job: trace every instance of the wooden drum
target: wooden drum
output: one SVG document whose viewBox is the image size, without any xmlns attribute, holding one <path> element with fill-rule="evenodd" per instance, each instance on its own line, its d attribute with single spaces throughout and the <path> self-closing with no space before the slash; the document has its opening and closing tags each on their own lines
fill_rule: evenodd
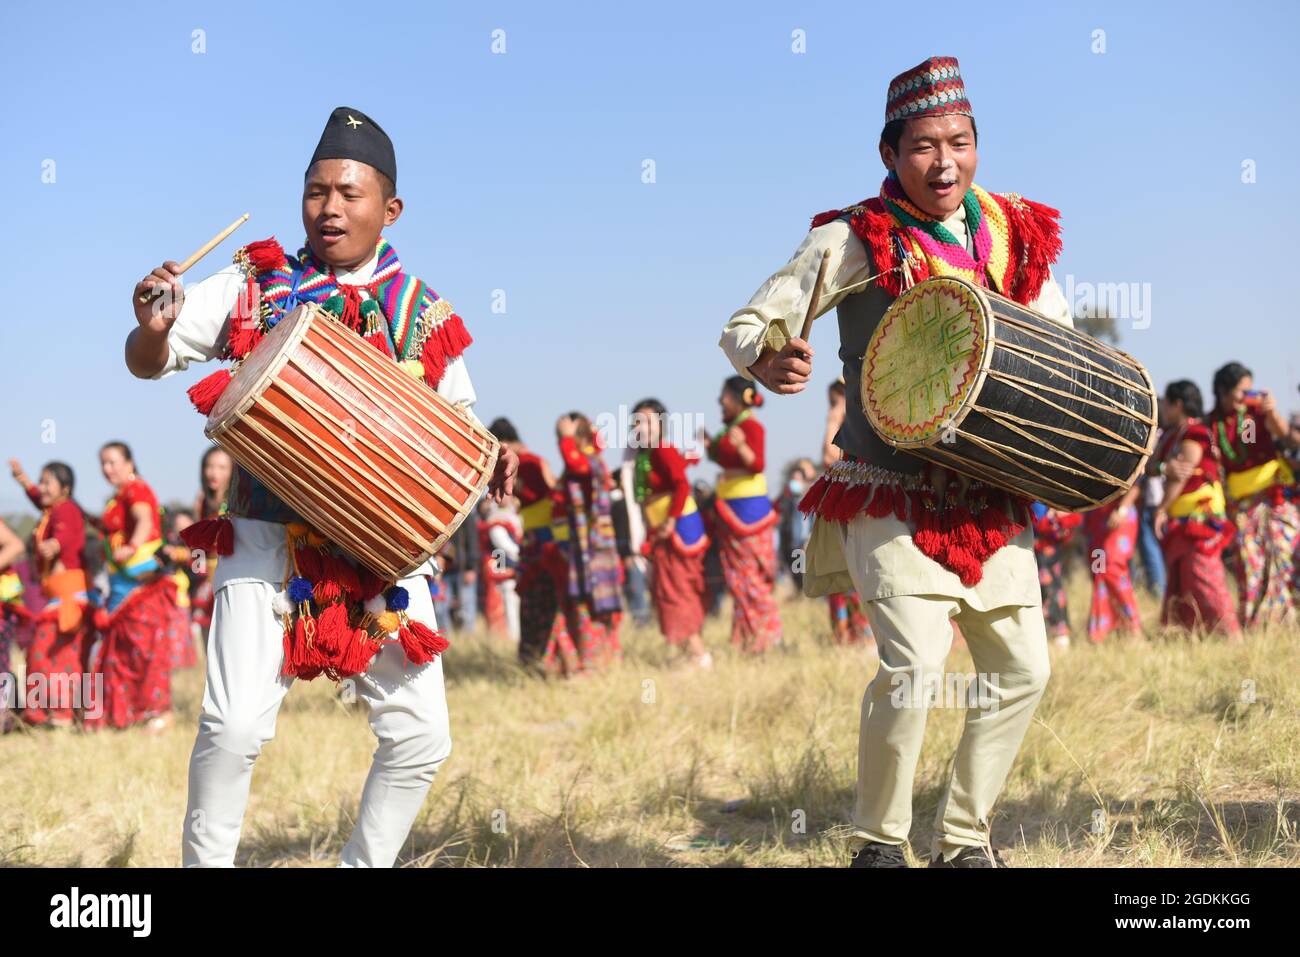
<svg viewBox="0 0 1300 957">
<path fill-rule="evenodd" d="M 479 499 L 493 473 L 499 449 L 498 440 L 464 410 L 443 398 L 314 304 L 304 304 L 282 319 L 248 356 L 210 414 L 205 433 L 322 534 L 380 577 L 391 582 L 411 574 L 441 548 Z"/>
<path fill-rule="evenodd" d="M 1096 339 L 1063 326 L 1019 304 L 960 279 L 944 277 L 924 281 L 902 293 L 888 309 L 871 338 L 863 362 L 861 404 L 873 428 L 887 443 L 971 478 L 1064 511 L 1081 511 L 1105 504 L 1125 493 L 1140 476 L 1156 439 L 1157 404 L 1149 373 L 1132 357 Z"/>
</svg>

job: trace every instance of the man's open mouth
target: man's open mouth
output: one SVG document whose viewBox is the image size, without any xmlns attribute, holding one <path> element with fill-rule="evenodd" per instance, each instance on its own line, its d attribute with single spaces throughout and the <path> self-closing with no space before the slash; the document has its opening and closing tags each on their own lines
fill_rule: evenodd
<svg viewBox="0 0 1300 957">
<path fill-rule="evenodd" d="M 342 239 L 346 234 L 345 230 L 335 226 L 322 226 L 319 231 L 323 241 L 329 243 L 336 242 Z"/>
</svg>

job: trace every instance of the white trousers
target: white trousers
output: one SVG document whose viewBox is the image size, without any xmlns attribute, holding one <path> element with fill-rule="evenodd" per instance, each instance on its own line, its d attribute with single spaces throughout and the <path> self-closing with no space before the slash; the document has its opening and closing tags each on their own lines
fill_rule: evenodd
<svg viewBox="0 0 1300 957">
<path fill-rule="evenodd" d="M 206 684 L 197 737 L 189 766 L 189 794 L 182 841 L 183 866 L 233 866 L 255 761 L 264 744 L 273 738 L 279 706 L 294 679 L 279 676 L 283 661 L 282 629 L 270 606 L 276 590 L 270 583 L 244 580 L 227 584 L 216 593 L 207 654 Z M 379 742 L 362 795 L 357 823 L 342 853 L 341 866 L 392 867 L 438 769 L 450 752 L 451 745 L 440 657 L 422 667 L 411 664 L 398 644 L 389 644 L 376 656 L 365 674 L 353 679 L 358 697 L 368 704 L 370 726 Z M 401 581 L 411 596 L 407 615 L 434 627 L 434 615 L 427 582 L 419 576 Z"/>
</svg>

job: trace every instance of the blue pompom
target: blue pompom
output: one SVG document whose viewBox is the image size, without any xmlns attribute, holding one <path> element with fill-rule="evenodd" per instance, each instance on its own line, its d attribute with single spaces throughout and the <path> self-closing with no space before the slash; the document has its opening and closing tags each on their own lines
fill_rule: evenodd
<svg viewBox="0 0 1300 957">
<path fill-rule="evenodd" d="M 407 610 L 409 604 L 409 595 L 406 589 L 400 586 L 394 586 L 385 592 L 387 610 L 395 612 Z"/>
<path fill-rule="evenodd" d="M 290 599 L 294 604 L 300 604 L 311 600 L 313 593 L 313 587 L 310 581 L 300 576 L 295 576 L 288 581 L 287 592 Z"/>
</svg>

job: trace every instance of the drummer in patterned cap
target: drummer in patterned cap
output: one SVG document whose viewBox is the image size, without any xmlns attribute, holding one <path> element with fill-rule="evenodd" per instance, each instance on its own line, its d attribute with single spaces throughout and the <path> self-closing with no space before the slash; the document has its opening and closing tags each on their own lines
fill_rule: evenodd
<svg viewBox="0 0 1300 957">
<path fill-rule="evenodd" d="M 997 291 L 1066 326 L 1073 325 L 1068 306 L 1049 269 L 1060 249 L 1057 211 L 1009 194 L 991 194 L 975 185 L 978 133 L 957 59 L 936 56 L 895 77 L 888 89 L 879 153 L 887 172 L 877 196 L 813 217 L 811 229 L 788 263 L 771 276 L 725 326 L 720 344 L 737 371 L 783 396 L 803 391 L 811 377 L 814 349 L 798 337 L 824 253 L 829 253 L 820 310 L 837 309 L 847 404 L 835 442 L 844 454 L 809 492 L 801 507 L 818 514 L 808 548 L 805 593 L 815 596 L 857 588 L 879 648 L 880 666 L 863 699 L 859 743 L 858 785 L 853 816 L 852 867 L 903 867 L 912 816 L 912 786 L 926 724 L 926 707 L 908 691 L 935 686 L 952 643 L 952 621 L 958 622 L 984 686 L 980 708 L 970 709 L 937 816 L 928 857 L 932 867 L 1005 867 L 991 844 L 988 821 L 1050 674 L 1031 530 L 1019 505 L 997 495 L 977 506 L 949 493 L 944 471 L 885 443 L 873 430 L 861 407 L 860 384 L 865 348 L 887 308 L 903 289 L 928 277 L 957 276 Z M 914 502 L 938 501 L 939 527 L 917 542 Z"/>
<path fill-rule="evenodd" d="M 392 866 L 451 743 L 439 652 L 447 646 L 437 629 L 426 576 L 434 571 L 429 563 L 399 583 L 386 583 L 347 562 L 265 487 L 242 468 L 236 470 L 223 517 L 187 529 L 186 544 L 223 556 L 217 566 L 204 698 L 189 771 L 189 798 L 181 843 L 185 866 L 230 866 L 234 862 L 255 759 L 274 733 L 277 711 L 294 677 L 350 679 L 369 708 L 369 722 L 379 742 L 361 799 L 356 825 L 340 856 L 344 866 Z M 246 356 L 272 326 L 301 303 L 316 302 L 444 398 L 469 408 L 476 398 L 462 355 L 471 340 L 459 316 L 424 283 L 408 274 L 381 233 L 402 215 L 393 144 L 378 123 L 357 109 L 341 107 L 332 112 L 305 173 L 300 209 L 307 242 L 296 254 L 288 254 L 272 237 L 238 249 L 233 265 L 184 290 L 174 261 L 165 263 L 136 285 L 132 297 L 137 325 L 126 340 L 126 363 L 137 377 L 159 379 L 210 359 Z M 223 368 L 189 390 L 199 412 L 208 413 L 231 376 Z M 517 458 L 504 448 L 489 490 L 498 502 L 511 494 Z M 286 562 L 292 553 L 298 573 L 286 582 Z M 141 302 L 156 289 L 163 294 L 153 302 Z"/>
</svg>

